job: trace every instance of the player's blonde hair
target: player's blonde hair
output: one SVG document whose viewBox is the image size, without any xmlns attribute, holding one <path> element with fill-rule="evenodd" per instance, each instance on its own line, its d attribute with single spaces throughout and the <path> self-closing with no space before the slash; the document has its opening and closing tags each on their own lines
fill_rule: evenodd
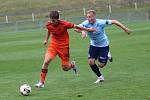
<svg viewBox="0 0 150 100">
<path fill-rule="evenodd" d="M 88 9 L 87 14 L 92 12 L 92 13 L 96 15 L 96 11 L 94 10 L 89 10 Z"/>
</svg>

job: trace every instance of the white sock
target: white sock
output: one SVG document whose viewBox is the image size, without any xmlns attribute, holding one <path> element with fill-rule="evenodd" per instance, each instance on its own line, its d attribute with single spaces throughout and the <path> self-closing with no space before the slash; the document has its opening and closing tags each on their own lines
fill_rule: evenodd
<svg viewBox="0 0 150 100">
<path fill-rule="evenodd" d="M 111 54 L 112 53 L 108 52 L 108 58 L 111 58 Z"/>
</svg>

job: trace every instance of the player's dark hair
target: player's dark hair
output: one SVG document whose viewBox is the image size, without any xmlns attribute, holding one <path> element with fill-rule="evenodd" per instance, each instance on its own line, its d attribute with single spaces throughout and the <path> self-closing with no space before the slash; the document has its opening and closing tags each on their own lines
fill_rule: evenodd
<svg viewBox="0 0 150 100">
<path fill-rule="evenodd" d="M 57 11 L 51 11 L 49 15 L 50 18 L 53 19 L 59 19 L 59 12 Z"/>
</svg>

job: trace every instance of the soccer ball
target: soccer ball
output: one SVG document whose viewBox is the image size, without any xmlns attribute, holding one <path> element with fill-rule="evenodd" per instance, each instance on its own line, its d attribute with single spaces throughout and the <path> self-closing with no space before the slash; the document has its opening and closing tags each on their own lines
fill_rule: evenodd
<svg viewBox="0 0 150 100">
<path fill-rule="evenodd" d="M 24 84 L 20 86 L 20 93 L 24 96 L 28 96 L 31 92 L 31 88 L 28 84 Z"/>
</svg>

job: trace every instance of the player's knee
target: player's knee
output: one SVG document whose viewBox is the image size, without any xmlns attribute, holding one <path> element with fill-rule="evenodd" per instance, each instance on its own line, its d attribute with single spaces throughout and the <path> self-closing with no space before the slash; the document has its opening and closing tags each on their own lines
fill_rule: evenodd
<svg viewBox="0 0 150 100">
<path fill-rule="evenodd" d="M 94 60 L 88 60 L 88 64 L 91 66 L 95 64 Z"/>
<path fill-rule="evenodd" d="M 98 64 L 99 67 L 102 68 L 106 65 L 105 63 L 102 63 Z"/>
<path fill-rule="evenodd" d="M 66 68 L 61 68 L 65 71 L 68 71 L 70 69 Z"/>
<path fill-rule="evenodd" d="M 67 71 L 71 69 L 67 67 L 69 66 L 66 66 L 62 65 L 62 69 L 65 71 Z"/>
</svg>

